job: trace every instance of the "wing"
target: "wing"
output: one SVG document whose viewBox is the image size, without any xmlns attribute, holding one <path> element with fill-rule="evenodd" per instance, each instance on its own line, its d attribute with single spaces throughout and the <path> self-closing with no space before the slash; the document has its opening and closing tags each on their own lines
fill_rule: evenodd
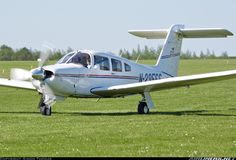
<svg viewBox="0 0 236 160">
<path fill-rule="evenodd" d="M 236 70 L 231 70 L 229 71 L 217 72 L 202 74 L 192 75 L 188 76 L 176 77 L 158 80 L 136 83 L 121 85 L 112 86 L 108 87 L 95 88 L 91 90 L 92 93 L 103 97 L 116 97 L 129 95 L 142 93 L 147 92 L 157 91 L 161 90 L 174 88 L 199 84 L 217 81 L 229 79 L 236 78 Z"/>
<path fill-rule="evenodd" d="M 15 80 L 11 80 L 0 78 L 0 86 L 5 86 L 9 87 L 18 88 L 32 90 L 36 90 L 36 89 L 32 84 L 31 82 L 23 81 Z"/>
</svg>

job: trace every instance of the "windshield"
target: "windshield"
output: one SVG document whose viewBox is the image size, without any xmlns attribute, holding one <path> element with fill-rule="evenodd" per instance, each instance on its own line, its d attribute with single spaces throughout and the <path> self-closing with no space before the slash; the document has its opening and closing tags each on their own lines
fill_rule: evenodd
<svg viewBox="0 0 236 160">
<path fill-rule="evenodd" d="M 69 53 L 67 54 L 60 59 L 57 63 L 59 64 L 66 63 L 66 62 L 69 58 L 75 54 L 76 53 Z"/>
<path fill-rule="evenodd" d="M 83 66 L 88 68 L 91 64 L 91 59 L 89 54 L 87 53 L 78 52 L 78 53 L 73 56 L 67 63 L 71 63 L 78 64 L 84 65 Z"/>
</svg>

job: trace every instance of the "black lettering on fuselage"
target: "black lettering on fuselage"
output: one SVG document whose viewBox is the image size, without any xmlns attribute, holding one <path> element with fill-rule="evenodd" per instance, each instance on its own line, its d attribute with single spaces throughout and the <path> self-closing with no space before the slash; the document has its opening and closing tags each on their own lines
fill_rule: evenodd
<svg viewBox="0 0 236 160">
<path fill-rule="evenodd" d="M 148 81 L 162 79 L 162 74 L 158 73 L 160 74 L 156 73 L 140 73 L 139 78 L 139 82 Z"/>
</svg>

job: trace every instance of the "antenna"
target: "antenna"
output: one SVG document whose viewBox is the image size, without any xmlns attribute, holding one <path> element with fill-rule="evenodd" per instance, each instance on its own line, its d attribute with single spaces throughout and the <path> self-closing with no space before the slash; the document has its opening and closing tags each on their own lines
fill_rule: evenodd
<svg viewBox="0 0 236 160">
<path fill-rule="evenodd" d="M 141 54 L 139 54 L 136 60 L 136 64 L 137 63 L 139 59 Z"/>
</svg>

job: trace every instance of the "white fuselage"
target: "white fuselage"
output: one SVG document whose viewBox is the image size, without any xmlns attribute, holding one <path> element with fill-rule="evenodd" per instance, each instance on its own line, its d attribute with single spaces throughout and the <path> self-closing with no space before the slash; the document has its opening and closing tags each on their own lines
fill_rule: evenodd
<svg viewBox="0 0 236 160">
<path fill-rule="evenodd" d="M 70 96 L 75 97 L 100 97 L 91 93 L 91 89 L 103 87 L 107 87 L 117 85 L 133 83 L 152 80 L 160 79 L 164 78 L 171 77 L 169 74 L 159 70 L 157 66 L 148 66 L 136 63 L 110 53 L 95 52 L 87 51 L 90 56 L 91 60 L 89 67 L 85 67 L 81 64 L 67 63 L 63 63 L 42 67 L 46 70 L 52 71 L 55 74 L 49 78 L 45 80 L 50 87 L 56 95 L 66 97 Z M 99 67 L 95 65 L 94 55 L 106 57 L 109 61 L 109 69 L 104 70 Z M 122 68 L 118 72 L 114 63 L 115 59 L 121 63 Z"/>
</svg>

